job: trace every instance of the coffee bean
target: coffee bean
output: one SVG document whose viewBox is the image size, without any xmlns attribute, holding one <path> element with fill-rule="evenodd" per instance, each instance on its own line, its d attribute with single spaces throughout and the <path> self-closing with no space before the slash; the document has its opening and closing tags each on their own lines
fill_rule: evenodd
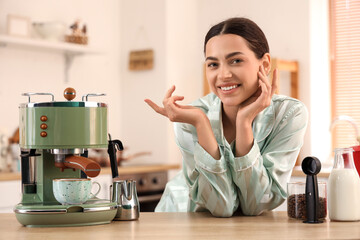
<svg viewBox="0 0 360 240">
<path fill-rule="evenodd" d="M 293 194 L 288 197 L 287 205 L 288 213 L 288 217 L 292 218 L 305 220 L 306 218 L 306 198 L 305 194 Z M 318 215 L 319 219 L 323 219 L 326 217 L 327 213 L 327 203 L 326 198 L 320 197 L 319 198 L 319 211 Z"/>
</svg>

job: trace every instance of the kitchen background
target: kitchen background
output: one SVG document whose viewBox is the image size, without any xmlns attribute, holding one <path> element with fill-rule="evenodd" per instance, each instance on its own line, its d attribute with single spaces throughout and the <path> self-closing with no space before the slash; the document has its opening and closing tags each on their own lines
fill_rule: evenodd
<svg viewBox="0 0 360 240">
<path fill-rule="evenodd" d="M 184 102 L 188 103 L 202 96 L 203 92 L 203 40 L 208 28 L 226 18 L 238 16 L 251 18 L 262 28 L 269 41 L 271 56 L 286 60 L 295 60 L 299 62 L 299 99 L 305 103 L 309 111 L 310 119 L 300 159 L 312 154 L 325 162 L 329 160 L 331 152 L 330 113 L 330 97 L 328 17 L 328 0 L 254 0 L 184 0 L 180 1 L 170 0 L 106 0 L 102 1 L 90 0 L 0 0 L 0 37 L 7 34 L 7 18 L 9 14 L 28 17 L 33 22 L 61 21 L 69 27 L 78 18 L 87 25 L 89 42 L 88 46 L 97 53 L 87 53 L 74 57 L 70 69 L 65 72 L 65 56 L 63 52 L 51 51 L 44 48 L 27 48 L 0 43 L 0 109 L 2 109 L 0 120 L 0 130 L 10 136 L 18 126 L 18 105 L 28 100 L 20 94 L 26 92 L 50 92 L 54 94 L 57 101 L 63 101 L 62 93 L 65 88 L 71 86 L 77 90 L 77 101 L 85 93 L 106 93 L 106 97 L 98 97 L 93 100 L 108 103 L 109 131 L 114 138 L 120 139 L 127 148 L 125 154 L 129 155 L 143 151 L 152 153 L 131 160 L 133 164 L 170 163 L 181 163 L 181 156 L 175 143 L 171 123 L 148 107 L 143 100 L 149 98 L 160 104 L 166 90 L 174 83 L 177 87 L 176 93 L 186 96 Z M 132 50 L 152 49 L 154 53 L 154 65 L 151 70 L 129 71 L 129 55 Z M 49 101 L 49 96 L 35 97 L 39 101 Z M 281 78 L 288 78 L 287 73 L 281 73 Z"/>
</svg>

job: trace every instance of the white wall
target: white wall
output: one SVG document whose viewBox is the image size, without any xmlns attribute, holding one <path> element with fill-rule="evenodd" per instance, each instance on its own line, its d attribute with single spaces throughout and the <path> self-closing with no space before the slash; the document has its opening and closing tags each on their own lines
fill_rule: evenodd
<svg viewBox="0 0 360 240">
<path fill-rule="evenodd" d="M 173 95 L 180 95 L 185 97 L 183 101 L 179 104 L 187 104 L 202 96 L 203 90 L 202 82 L 203 56 L 201 49 L 201 36 L 199 35 L 198 16 L 198 1 L 189 0 L 177 1 L 168 0 L 166 9 L 167 23 L 166 29 L 167 37 L 167 89 L 174 85 L 176 86 L 176 90 Z M 172 162 L 180 162 L 181 156 L 180 152 L 174 141 L 173 124 L 168 121 L 168 160 Z"/>
<path fill-rule="evenodd" d="M 121 43 L 118 35 L 120 22 L 119 17 L 120 8 L 118 0 L 95 1 L 75 0 L 77 1 L 67 0 L 62 1 L 48 0 L 0 0 L 0 34 L 6 34 L 6 17 L 8 13 L 30 17 L 34 21 L 62 21 L 69 25 L 78 18 L 87 23 L 90 46 L 100 49 L 103 53 L 99 55 L 88 55 L 75 58 L 69 73 L 69 82 L 64 84 L 64 59 L 61 54 L 44 51 L 6 47 L 0 47 L 0 110 L 0 128 L 6 128 L 11 135 L 18 125 L 18 105 L 28 100 L 20 94 L 24 92 L 50 92 L 54 94 L 56 102 L 65 100 L 62 95 L 65 88 L 69 86 L 74 87 L 77 91 L 78 97 L 75 99 L 80 100 L 83 94 L 94 92 L 107 93 L 106 97 L 93 98 L 94 100 L 109 103 L 109 129 L 114 138 L 119 136 L 121 122 L 120 115 L 120 104 L 121 99 L 119 95 L 120 84 L 119 75 L 119 58 L 118 54 Z M 49 101 L 50 97 L 33 98 L 42 101 Z"/>
<path fill-rule="evenodd" d="M 127 153 L 143 151 L 152 151 L 152 155 L 135 159 L 133 163 L 170 162 L 180 162 L 179 152 L 174 142 L 171 123 L 148 107 L 142 100 L 149 98 L 160 104 L 166 90 L 174 83 L 177 87 L 176 94 L 185 95 L 185 104 L 194 100 L 202 95 L 203 39 L 209 27 L 229 17 L 240 16 L 248 17 L 256 22 L 264 30 L 270 45 L 270 52 L 273 57 L 300 61 L 300 99 L 308 106 L 311 123 L 305 138 L 305 144 L 302 150 L 302 156 L 313 155 L 323 159 L 328 157 L 328 144 L 321 136 L 328 137 L 328 127 L 330 120 L 328 108 L 329 96 L 327 91 L 329 82 L 328 63 L 324 63 L 327 45 L 321 42 L 326 40 L 326 21 L 327 1 L 293 0 L 257 0 L 253 1 L 241 0 L 186 0 L 182 1 L 162 0 L 135 0 L 129 1 L 108 0 L 104 1 L 86 0 L 60 1 L 50 0 L 0 0 L 0 34 L 5 33 L 5 18 L 8 13 L 14 13 L 31 17 L 34 21 L 47 20 L 61 20 L 69 24 L 75 19 L 79 17 L 88 23 L 90 40 L 90 44 L 104 50 L 104 55 L 84 56 L 76 58 L 70 72 L 70 82 L 64 85 L 63 58 L 60 54 L 10 48 L 0 48 L 0 109 L 5 109 L 6 115 L 1 112 L 0 127 L 7 127 L 11 133 L 18 125 L 18 104 L 27 100 L 19 95 L 23 92 L 53 92 L 58 100 L 62 100 L 62 90 L 68 86 L 75 87 L 80 95 L 89 92 L 106 92 L 108 96 L 98 100 L 109 103 L 109 130 L 115 138 L 120 138 L 129 149 Z M 129 51 L 150 48 L 155 51 L 154 70 L 133 72 L 128 70 Z M 321 69 L 317 68 L 319 62 L 323 63 Z M 324 91 L 315 91 L 321 86 Z M 326 105 L 321 105 L 319 99 Z"/>
<path fill-rule="evenodd" d="M 330 74 L 329 37 L 329 11 L 328 0 L 318 0 L 316 1 L 311 1 L 310 10 L 310 44 L 310 75 L 309 88 L 310 92 L 309 97 L 311 106 L 310 113 L 311 121 L 308 130 L 311 134 L 311 154 L 319 157 L 322 161 L 324 167 L 332 167 L 333 163 L 332 156 L 331 133 L 329 129 L 331 120 Z"/>
<path fill-rule="evenodd" d="M 153 155 L 141 157 L 131 160 L 132 163 L 147 164 L 154 162 L 159 163 L 163 163 L 168 161 L 167 157 L 168 151 L 167 144 L 168 140 L 167 135 L 167 130 L 168 120 L 151 110 L 144 101 L 145 98 L 149 98 L 160 104 L 167 87 L 166 74 L 167 61 L 166 54 L 166 9 L 165 0 L 155 0 L 151 1 L 141 0 L 134 0 L 132 1 L 121 1 L 121 39 L 120 52 L 122 64 L 118 67 L 121 69 L 121 88 L 119 95 L 121 99 L 121 122 L 122 122 L 120 134 L 124 145 L 128 147 L 129 153 L 144 151 L 151 151 Z M 154 50 L 154 67 L 152 70 L 140 71 L 128 71 L 129 53 L 133 50 L 140 50 L 149 48 Z"/>
</svg>

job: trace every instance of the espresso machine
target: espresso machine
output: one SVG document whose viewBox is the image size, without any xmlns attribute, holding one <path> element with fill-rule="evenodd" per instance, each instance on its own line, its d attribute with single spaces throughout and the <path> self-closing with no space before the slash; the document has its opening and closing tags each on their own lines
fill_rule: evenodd
<svg viewBox="0 0 360 240">
<path fill-rule="evenodd" d="M 99 102 L 88 101 L 89 97 L 101 96 L 106 94 L 87 94 L 82 97 L 82 101 L 72 101 L 76 96 L 76 91 L 70 87 L 64 90 L 65 101 L 54 101 L 54 95 L 50 93 L 24 93 L 23 95 L 28 97 L 28 102 L 19 105 L 20 126 L 19 126 L 21 157 L 22 200 L 14 209 L 17 220 L 22 224 L 29 227 L 72 226 L 95 225 L 109 223 L 114 219 L 117 211 L 117 203 L 106 199 L 93 198 L 82 204 L 74 205 L 62 205 L 54 198 L 52 180 L 62 178 L 85 178 L 98 176 L 100 172 L 100 165 L 87 157 L 89 148 L 107 148 L 110 158 L 113 175 L 117 175 L 116 149 L 122 150 L 122 143 L 118 140 L 112 140 L 107 131 L 107 105 Z M 52 99 L 48 102 L 31 102 L 32 95 L 49 95 Z"/>
</svg>

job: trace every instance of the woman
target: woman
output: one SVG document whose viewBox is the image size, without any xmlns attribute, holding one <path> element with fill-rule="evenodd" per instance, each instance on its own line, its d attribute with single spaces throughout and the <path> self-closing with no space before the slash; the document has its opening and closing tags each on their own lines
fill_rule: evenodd
<svg viewBox="0 0 360 240">
<path fill-rule="evenodd" d="M 212 27 L 206 35 L 204 47 L 207 79 L 212 93 L 195 101 L 189 106 L 180 105 L 179 101 L 183 100 L 184 96 L 172 96 L 176 86 L 171 87 L 166 94 L 161 107 L 148 99 L 144 101 L 157 112 L 169 118 L 174 124 L 176 140 L 183 157 L 183 169 L 175 178 L 168 183 L 156 211 L 210 211 L 214 216 L 228 217 L 239 211 L 246 215 L 258 215 L 264 211 L 273 209 L 280 205 L 286 197 L 286 184 L 290 178 L 292 170 L 302 145 L 307 123 L 308 114 L 304 104 L 290 97 L 273 95 L 276 88 L 277 70 L 273 73 L 273 81 L 271 85 L 267 77 L 270 71 L 271 61 L 267 40 L 261 29 L 251 20 L 244 18 L 231 18 Z"/>
</svg>

